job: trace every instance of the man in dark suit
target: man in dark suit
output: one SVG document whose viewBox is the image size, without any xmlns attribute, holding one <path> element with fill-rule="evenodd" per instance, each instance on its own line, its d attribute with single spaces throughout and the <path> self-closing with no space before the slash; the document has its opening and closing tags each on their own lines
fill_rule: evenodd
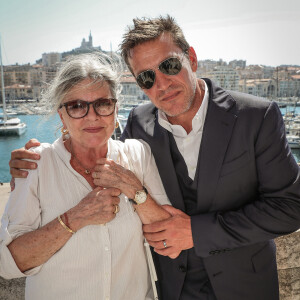
<svg viewBox="0 0 300 300">
<path fill-rule="evenodd" d="M 208 79 L 196 79 L 197 59 L 195 51 L 187 43 L 181 30 L 171 17 L 134 20 L 134 25 L 125 35 L 121 46 L 123 58 L 140 86 L 153 104 L 139 106 L 130 113 L 123 137 L 142 139 L 150 145 L 166 192 L 174 208 L 168 210 L 173 215 L 172 219 L 144 226 L 145 236 L 157 253 L 155 257 L 162 299 L 274 300 L 279 298 L 275 248 L 273 238 L 297 230 L 300 225 L 300 192 L 299 169 L 288 146 L 281 114 L 276 104 L 253 96 L 223 90 Z M 167 256 L 181 250 L 180 256 L 173 260 Z"/>
<path fill-rule="evenodd" d="M 272 238 L 293 232 L 300 227 L 300 189 L 299 170 L 286 141 L 283 120 L 276 104 L 253 96 L 223 90 L 208 79 L 196 79 L 197 58 L 194 50 L 187 42 L 180 28 L 171 17 L 153 19 L 136 19 L 133 26 L 125 35 L 121 46 L 123 58 L 140 86 L 153 103 L 137 107 L 130 113 L 123 137 L 142 139 L 150 145 L 154 156 L 167 194 L 173 206 L 165 208 L 173 215 L 170 219 L 144 226 L 144 233 L 154 250 L 160 295 L 160 299 L 173 300 L 179 299 L 222 300 L 279 300 L 275 245 Z M 175 260 L 168 257 L 181 251 Z"/>
</svg>

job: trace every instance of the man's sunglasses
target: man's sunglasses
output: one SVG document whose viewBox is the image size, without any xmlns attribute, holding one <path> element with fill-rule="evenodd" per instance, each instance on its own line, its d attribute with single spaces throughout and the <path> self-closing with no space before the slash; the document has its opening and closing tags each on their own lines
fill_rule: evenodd
<svg viewBox="0 0 300 300">
<path fill-rule="evenodd" d="M 161 72 L 166 75 L 176 75 L 180 72 L 182 68 L 182 64 L 178 57 L 170 57 L 160 63 L 157 69 Z M 156 75 L 154 70 L 149 69 L 142 72 L 137 75 L 136 80 L 139 86 L 143 89 L 151 89 L 154 84 Z"/>
<path fill-rule="evenodd" d="M 88 114 L 90 105 L 92 105 L 94 110 L 97 115 L 102 116 L 107 116 L 111 115 L 114 111 L 117 100 L 112 98 L 101 98 L 91 102 L 89 102 L 81 100 L 74 100 L 67 102 L 64 103 L 59 106 L 59 109 L 63 107 L 65 107 L 66 110 L 68 114 L 71 118 L 77 119 L 85 117 Z"/>
</svg>

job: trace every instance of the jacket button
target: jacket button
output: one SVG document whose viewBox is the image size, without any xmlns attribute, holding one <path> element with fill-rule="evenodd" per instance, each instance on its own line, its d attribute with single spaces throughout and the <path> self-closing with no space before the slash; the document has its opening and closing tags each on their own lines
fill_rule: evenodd
<svg viewBox="0 0 300 300">
<path fill-rule="evenodd" d="M 187 271 L 185 266 L 181 265 L 180 264 L 179 269 L 181 272 L 186 272 Z"/>
</svg>

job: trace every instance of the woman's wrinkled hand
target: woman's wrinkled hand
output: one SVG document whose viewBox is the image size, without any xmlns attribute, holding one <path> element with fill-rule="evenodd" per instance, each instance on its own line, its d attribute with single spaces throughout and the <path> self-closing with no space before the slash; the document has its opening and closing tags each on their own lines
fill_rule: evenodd
<svg viewBox="0 0 300 300">
<path fill-rule="evenodd" d="M 89 225 L 96 225 L 105 224 L 109 222 L 115 218 L 116 214 L 116 207 L 119 204 L 120 200 L 118 196 L 120 195 L 120 190 L 115 188 L 104 189 L 100 187 L 97 187 L 79 202 L 75 207 L 68 211 L 68 216 L 70 220 L 71 224 L 71 228 L 78 230 L 83 227 Z"/>
<path fill-rule="evenodd" d="M 102 158 L 97 160 L 97 164 L 95 170 L 92 175 L 94 179 L 94 184 L 97 186 L 101 186 L 107 188 L 112 187 L 117 188 L 129 198 L 134 198 L 136 191 L 142 190 L 143 188 L 142 184 L 132 171 L 129 170 L 116 163 L 112 160 L 106 158 Z"/>
</svg>

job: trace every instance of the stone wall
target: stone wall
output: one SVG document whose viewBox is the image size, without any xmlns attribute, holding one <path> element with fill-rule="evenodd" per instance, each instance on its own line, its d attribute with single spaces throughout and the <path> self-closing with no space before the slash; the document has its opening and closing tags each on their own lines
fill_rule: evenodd
<svg viewBox="0 0 300 300">
<path fill-rule="evenodd" d="M 280 288 L 280 300 L 300 300 L 300 230 L 290 235 L 281 237 L 276 239 L 278 272 Z"/>
</svg>

